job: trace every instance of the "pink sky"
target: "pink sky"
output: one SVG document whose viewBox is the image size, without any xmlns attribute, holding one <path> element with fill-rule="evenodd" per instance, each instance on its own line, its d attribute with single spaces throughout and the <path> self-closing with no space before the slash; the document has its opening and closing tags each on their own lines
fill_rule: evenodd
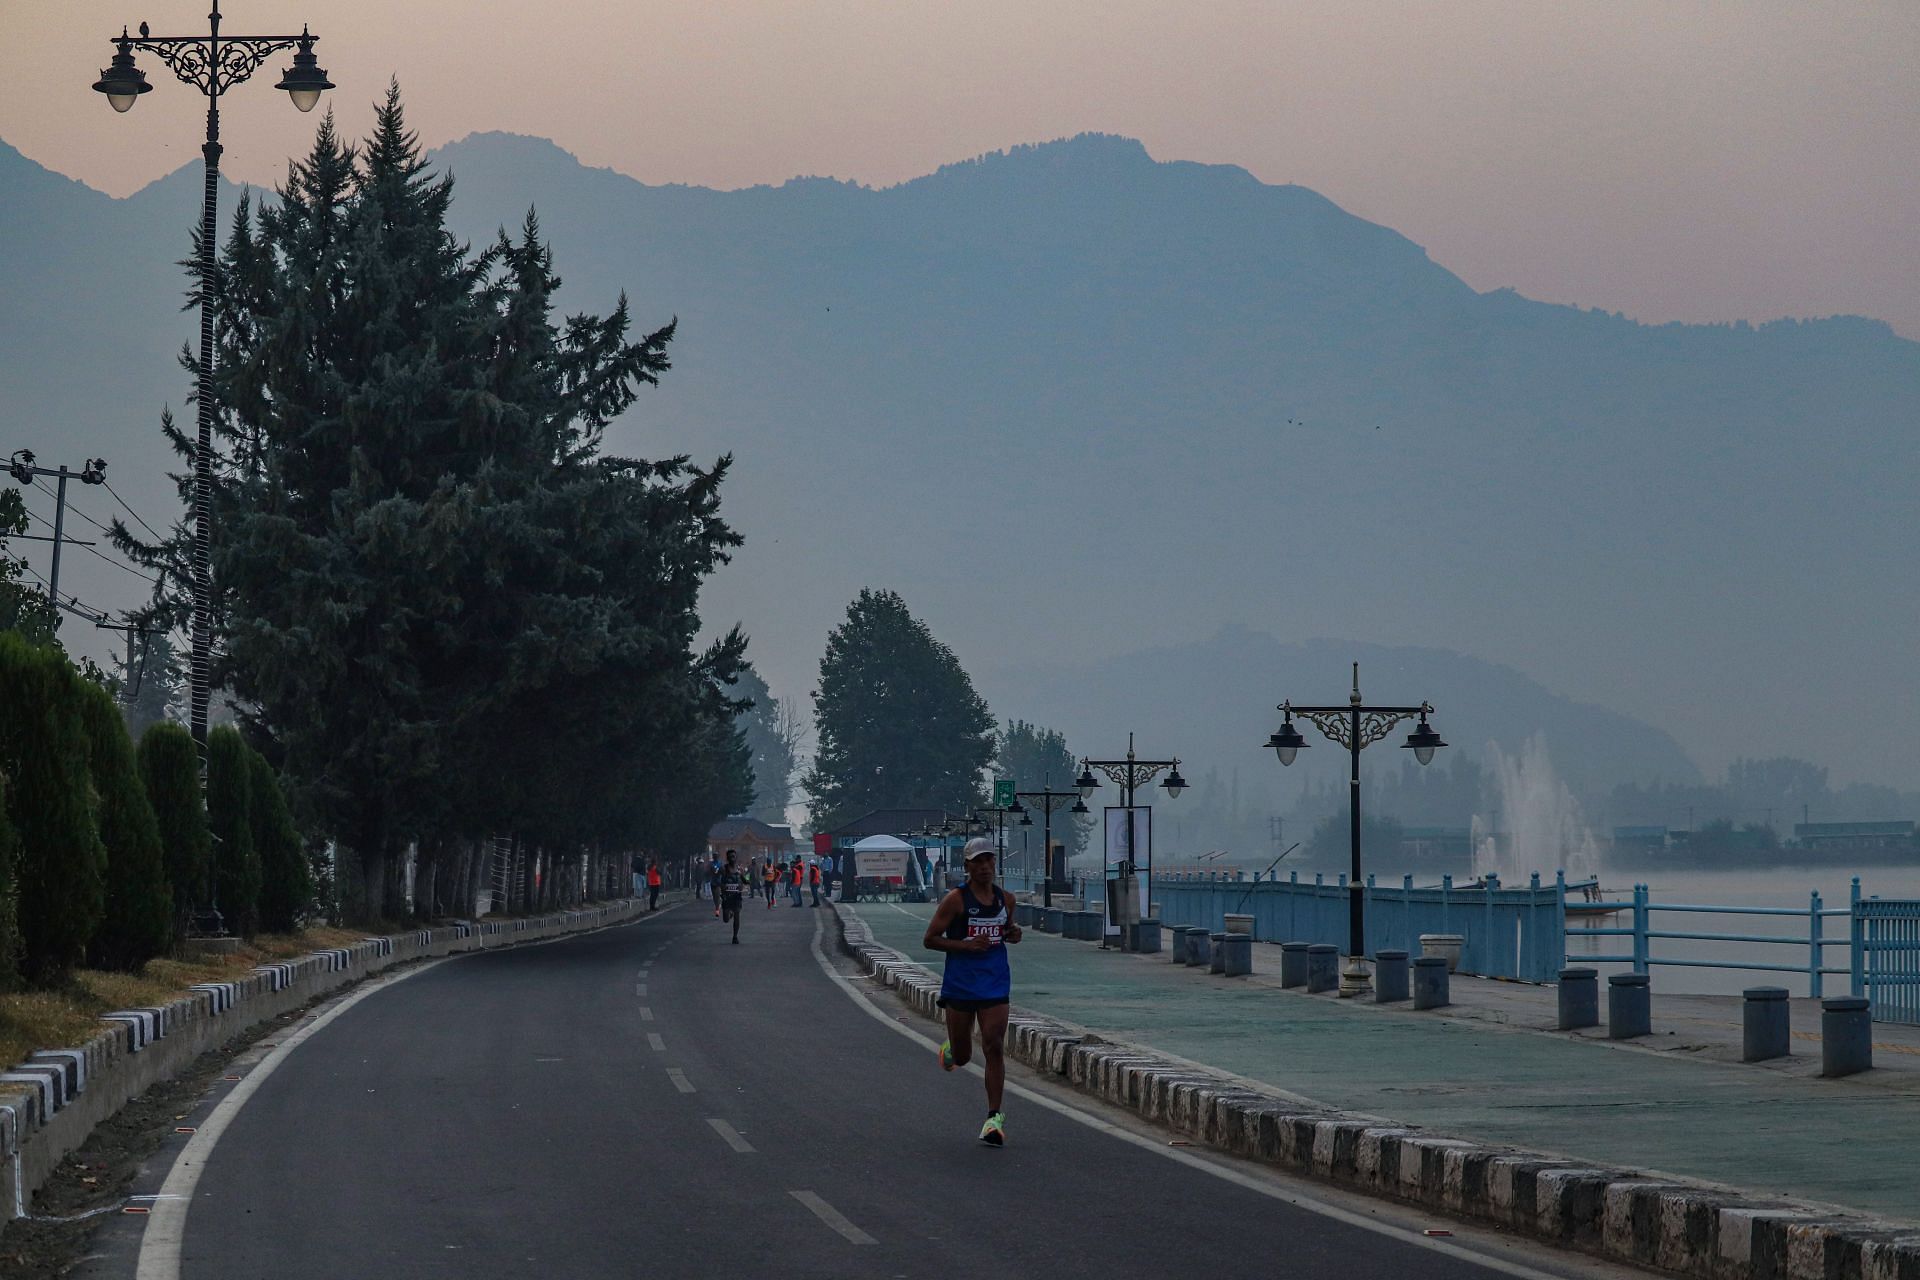
<svg viewBox="0 0 1920 1280">
<path fill-rule="evenodd" d="M 1267 182 L 1298 182 L 1409 236 L 1478 289 L 1511 286 L 1534 298 L 1614 309 L 1651 322 L 1866 313 L 1920 336 L 1920 3 L 1455 0 L 1438 3 L 1084 0 L 708 0 L 698 5 L 562 0 L 540 5 L 483 0 L 228 0 L 229 32 L 274 32 L 312 22 L 343 126 L 360 134 L 389 75 L 400 76 L 414 123 L 430 145 L 491 128 L 550 137 L 585 160 L 647 180 L 733 187 L 813 173 L 890 184 L 987 150 L 1094 129 L 1139 137 L 1157 158 L 1237 163 Z M 148 20 L 158 35 L 204 29 L 204 0 L 9 0 L 0 10 L 0 137 L 44 165 L 120 195 L 198 157 L 202 101 L 149 56 L 141 59 L 156 87 L 129 116 L 115 117 L 89 87 L 120 24 Z M 279 61 L 227 101 L 227 172 L 240 180 L 273 181 L 312 128 L 272 89 Z"/>
</svg>

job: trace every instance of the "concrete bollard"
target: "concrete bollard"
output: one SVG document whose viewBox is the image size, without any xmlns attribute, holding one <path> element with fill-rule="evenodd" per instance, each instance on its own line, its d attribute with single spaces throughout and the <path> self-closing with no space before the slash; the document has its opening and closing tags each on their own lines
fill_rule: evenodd
<svg viewBox="0 0 1920 1280">
<path fill-rule="evenodd" d="M 1209 934 L 1209 971 L 1214 974 L 1225 974 L 1225 940 L 1229 935 L 1223 931 Z"/>
<path fill-rule="evenodd" d="M 1102 912 L 1084 911 L 1079 914 L 1079 927 L 1076 936 L 1078 940 L 1094 942 L 1102 941 L 1105 927 L 1105 918 Z"/>
<path fill-rule="evenodd" d="M 1397 1002 L 1408 999 L 1410 994 L 1410 974 L 1408 953 L 1400 950 L 1383 950 L 1376 953 L 1374 979 L 1375 1001 L 1379 1003 Z"/>
<path fill-rule="evenodd" d="M 1822 1000 L 1822 1076 L 1832 1078 L 1858 1073 L 1872 1068 L 1872 1030 L 1870 1001 L 1864 997 L 1839 997 Z"/>
<path fill-rule="evenodd" d="M 1281 943 L 1280 985 L 1284 988 L 1303 987 L 1307 981 L 1308 943 L 1296 941 Z"/>
<path fill-rule="evenodd" d="M 1785 988 L 1769 986 L 1745 988 L 1743 1012 L 1743 1062 L 1763 1061 L 1791 1055 L 1791 1043 L 1789 993 Z"/>
<path fill-rule="evenodd" d="M 1249 934 L 1226 934 L 1221 945 L 1224 954 L 1222 972 L 1224 976 L 1244 976 L 1252 972 L 1253 936 Z"/>
<path fill-rule="evenodd" d="M 1334 990 L 1338 985 L 1338 947 L 1332 944 L 1310 944 L 1307 949 L 1307 963 L 1306 990 L 1311 994 Z"/>
<path fill-rule="evenodd" d="M 1557 1029 L 1568 1030 L 1594 1026 L 1599 1024 L 1597 970 L 1583 967 L 1572 967 L 1559 970 Z"/>
<path fill-rule="evenodd" d="M 1162 948 L 1160 921 L 1154 919 L 1147 919 L 1136 922 L 1133 926 L 1134 934 L 1132 950 L 1144 954 L 1155 954 L 1160 952 Z"/>
<path fill-rule="evenodd" d="M 1412 1003 L 1416 1010 L 1440 1008 L 1450 1004 L 1449 960 L 1444 956 L 1421 956 L 1412 960 Z"/>
<path fill-rule="evenodd" d="M 1059 935 L 1063 929 L 1064 909 L 1057 907 L 1047 907 L 1042 910 L 1039 925 L 1041 932 Z"/>
<path fill-rule="evenodd" d="M 1641 973 L 1622 973 L 1609 975 L 1608 1037 L 1615 1040 L 1635 1038 L 1651 1034 L 1649 976 Z"/>
<path fill-rule="evenodd" d="M 1206 967 L 1210 961 L 1210 931 L 1203 927 L 1190 927 L 1185 930 L 1185 963 L 1191 967 Z"/>
<path fill-rule="evenodd" d="M 1255 932 L 1255 916 L 1248 914 L 1240 914 L 1228 913 L 1223 916 L 1223 930 L 1229 934 L 1242 934 L 1253 936 Z"/>
</svg>

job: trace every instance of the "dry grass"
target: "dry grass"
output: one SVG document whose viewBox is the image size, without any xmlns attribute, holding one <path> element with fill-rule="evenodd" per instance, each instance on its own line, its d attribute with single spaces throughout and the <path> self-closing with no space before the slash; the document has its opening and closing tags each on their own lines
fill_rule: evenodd
<svg viewBox="0 0 1920 1280">
<path fill-rule="evenodd" d="M 292 958 L 318 949 L 351 945 L 369 936 L 369 931 L 316 927 L 292 935 L 261 935 L 231 954 L 151 959 L 138 974 L 79 969 L 62 988 L 0 995 L 0 1068 L 24 1060 L 34 1049 L 78 1046 L 99 1032 L 99 1015 L 113 1010 L 160 1005 L 179 997 L 196 983 L 244 979 L 259 963 Z"/>
</svg>

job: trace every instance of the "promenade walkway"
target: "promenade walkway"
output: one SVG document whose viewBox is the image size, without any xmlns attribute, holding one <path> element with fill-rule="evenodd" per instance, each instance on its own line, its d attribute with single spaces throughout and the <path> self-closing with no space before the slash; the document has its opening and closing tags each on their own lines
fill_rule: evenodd
<svg viewBox="0 0 1920 1280">
<path fill-rule="evenodd" d="M 1029 929 L 1013 956 L 1016 1005 L 1331 1106 L 1460 1136 L 1911 1220 L 1920 1217 L 1920 1033 L 1876 1026 L 1876 1071 L 1841 1080 L 1818 1079 L 1818 1003 L 1794 1001 L 1795 1057 L 1779 1064 L 1739 1064 L 1740 1002 L 1725 997 L 1662 997 L 1655 986 L 1654 1037 L 1631 1043 L 1606 1041 L 1603 1032 L 1554 1032 L 1554 990 L 1454 976 L 1452 1010 L 1424 1013 L 1278 988 L 1278 947 L 1256 944 L 1252 978 L 1225 979 L 1154 956 L 1113 952 Z M 852 907 L 881 942 L 938 972 L 941 957 L 920 948 L 929 906 L 865 902 Z"/>
</svg>

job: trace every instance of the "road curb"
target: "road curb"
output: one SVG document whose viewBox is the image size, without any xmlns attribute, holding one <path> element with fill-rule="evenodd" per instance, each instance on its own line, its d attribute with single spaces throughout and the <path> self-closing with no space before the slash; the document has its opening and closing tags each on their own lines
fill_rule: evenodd
<svg viewBox="0 0 1920 1280">
<path fill-rule="evenodd" d="M 26 1216 L 33 1193 L 48 1180 L 61 1159 L 84 1143 L 95 1127 L 151 1086 L 175 1078 L 203 1053 L 243 1033 L 396 965 L 468 952 L 499 949 L 598 929 L 647 915 L 644 902 L 634 899 L 535 917 L 459 922 L 437 929 L 404 931 L 257 967 L 243 980 L 201 984 L 167 1005 L 102 1014 L 102 1031 L 79 1047 L 37 1050 L 26 1061 L 0 1072 L 0 1222 Z"/>
<path fill-rule="evenodd" d="M 1273 1094 L 1141 1047 L 1116 1042 L 1044 1015 L 1015 1012 L 1010 1019 L 1006 1050 L 1014 1059 L 1191 1140 L 1322 1180 L 1519 1232 L 1537 1240 L 1621 1262 L 1718 1280 L 1920 1280 L 1920 1225 L 1883 1221 L 1783 1199 L 1747 1196 L 1727 1189 L 1443 1136 Z M 902 954 L 875 942 L 869 925 L 835 905 L 841 948 L 921 1015 L 938 1022 L 938 977 Z"/>
</svg>

